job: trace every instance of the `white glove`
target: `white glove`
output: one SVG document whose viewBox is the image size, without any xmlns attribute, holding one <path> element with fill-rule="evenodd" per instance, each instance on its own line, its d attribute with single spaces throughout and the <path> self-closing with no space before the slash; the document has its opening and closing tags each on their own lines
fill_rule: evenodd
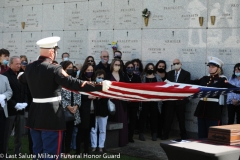
<svg viewBox="0 0 240 160">
<path fill-rule="evenodd" d="M 15 109 L 18 110 L 16 111 L 21 110 L 21 103 L 17 103 L 15 107 Z"/>
<path fill-rule="evenodd" d="M 103 85 L 102 90 L 104 91 L 108 91 L 112 83 L 110 82 L 112 81 L 105 80 L 103 81 L 102 82 L 102 87 Z"/>
<path fill-rule="evenodd" d="M 5 100 L 6 98 L 7 97 L 3 94 L 0 94 L 0 102 Z"/>
<path fill-rule="evenodd" d="M 27 103 L 21 103 L 22 110 L 23 108 L 24 110 L 27 106 Z"/>
<path fill-rule="evenodd" d="M 0 102 L 0 103 L 2 107 L 3 109 L 6 104 L 5 100 L 1 101 Z"/>
<path fill-rule="evenodd" d="M 20 72 L 17 77 L 18 80 L 19 78 L 23 73 L 24 75 L 24 72 Z"/>
</svg>

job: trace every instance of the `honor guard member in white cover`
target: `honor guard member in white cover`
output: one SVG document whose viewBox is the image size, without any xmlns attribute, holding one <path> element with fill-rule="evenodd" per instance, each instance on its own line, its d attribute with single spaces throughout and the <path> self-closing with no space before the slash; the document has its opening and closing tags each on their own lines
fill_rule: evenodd
<svg viewBox="0 0 240 160">
<path fill-rule="evenodd" d="M 210 126 L 217 126 L 221 123 L 220 122 L 222 114 L 221 110 L 222 110 L 219 102 L 219 96 L 214 96 L 216 97 L 211 97 L 201 98 L 198 104 L 194 114 L 198 119 L 198 138 L 207 138 L 208 136 L 208 130 Z M 193 84 L 204 86 L 222 88 L 234 88 L 236 87 L 232 85 L 228 83 L 227 84 L 227 80 L 225 76 L 221 75 L 221 70 L 224 63 L 219 59 L 215 57 L 210 56 L 209 58 L 208 56 L 208 62 L 207 66 L 209 67 L 209 75 L 207 76 L 203 76 L 202 78 L 190 82 Z"/>
<path fill-rule="evenodd" d="M 44 155 L 48 155 L 53 159 L 61 159 L 54 155 L 60 155 L 61 151 L 62 133 L 66 129 L 64 115 L 63 111 L 63 107 L 59 107 L 61 99 L 59 90 L 60 86 L 73 90 L 86 92 L 91 91 L 102 91 L 102 85 L 94 85 L 90 82 L 84 81 L 79 80 L 70 76 L 64 71 L 60 65 L 55 65 L 51 63 L 57 56 L 57 50 L 58 48 L 57 43 L 60 39 L 60 37 L 49 37 L 40 40 L 36 43 L 40 48 L 40 54 L 39 59 L 31 63 L 27 66 L 25 72 L 19 77 L 19 81 L 23 84 L 28 84 L 31 94 L 33 98 L 33 102 L 31 105 L 27 125 L 31 130 L 31 134 L 33 142 L 33 150 L 34 154 L 38 156 L 40 152 Z M 46 156 L 44 158 L 40 157 L 37 159 L 45 159 L 48 157 Z"/>
</svg>

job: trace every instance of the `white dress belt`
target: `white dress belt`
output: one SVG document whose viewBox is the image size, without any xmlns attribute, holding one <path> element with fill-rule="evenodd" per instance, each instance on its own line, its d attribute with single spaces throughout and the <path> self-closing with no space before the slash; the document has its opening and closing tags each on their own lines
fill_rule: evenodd
<svg viewBox="0 0 240 160">
<path fill-rule="evenodd" d="M 205 98 L 200 98 L 200 100 L 205 101 L 218 102 L 219 102 L 219 99 L 215 98 L 211 98 L 203 97 Z"/>
<path fill-rule="evenodd" d="M 57 96 L 59 97 L 44 98 L 33 98 L 33 102 L 36 103 L 45 103 L 52 102 L 61 101 L 61 96 Z"/>
</svg>

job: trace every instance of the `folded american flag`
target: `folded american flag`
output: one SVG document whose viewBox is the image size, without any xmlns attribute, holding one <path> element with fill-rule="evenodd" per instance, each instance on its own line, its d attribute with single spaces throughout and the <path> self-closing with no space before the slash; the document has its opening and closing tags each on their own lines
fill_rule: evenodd
<svg viewBox="0 0 240 160">
<path fill-rule="evenodd" d="M 149 83 L 125 83 L 121 82 L 111 81 L 109 87 L 108 91 L 94 92 L 79 92 L 82 94 L 96 96 L 102 98 L 109 98 L 122 100 L 129 101 L 156 101 L 177 100 L 188 99 L 206 97 L 212 97 L 231 92 L 235 90 L 240 90 L 240 88 L 221 88 L 207 87 L 195 85 L 175 83 L 167 81 L 163 82 Z"/>
</svg>

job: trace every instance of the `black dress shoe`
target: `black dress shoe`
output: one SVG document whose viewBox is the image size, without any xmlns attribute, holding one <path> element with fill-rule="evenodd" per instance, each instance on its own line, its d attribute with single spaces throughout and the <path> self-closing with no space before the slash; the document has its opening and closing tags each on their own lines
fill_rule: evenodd
<svg viewBox="0 0 240 160">
<path fill-rule="evenodd" d="M 154 133 L 152 135 L 152 141 L 157 141 L 157 135 L 158 134 Z"/>
<path fill-rule="evenodd" d="M 139 135 L 139 140 L 143 141 L 147 141 L 146 140 L 143 134 L 141 132 Z"/>
</svg>

